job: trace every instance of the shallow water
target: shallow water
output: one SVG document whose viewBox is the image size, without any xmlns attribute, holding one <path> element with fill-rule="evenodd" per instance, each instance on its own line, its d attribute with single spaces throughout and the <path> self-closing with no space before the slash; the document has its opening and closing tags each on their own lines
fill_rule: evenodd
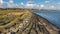
<svg viewBox="0 0 60 34">
<path fill-rule="evenodd" d="M 44 12 L 40 11 L 42 12 L 33 12 L 45 18 L 49 21 L 55 25 L 60 28 L 60 12 L 59 11 L 57 12 L 58 11 L 52 12 Z"/>
</svg>

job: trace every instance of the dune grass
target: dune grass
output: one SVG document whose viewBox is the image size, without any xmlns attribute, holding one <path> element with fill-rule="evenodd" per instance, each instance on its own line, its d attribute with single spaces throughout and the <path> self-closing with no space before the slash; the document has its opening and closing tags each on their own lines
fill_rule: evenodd
<svg viewBox="0 0 60 34">
<path fill-rule="evenodd" d="M 25 9 L 26 10 L 0 10 L 0 22 L 1 24 L 1 20 L 2 22 L 3 20 L 8 21 L 6 20 L 4 19 L 10 18 L 8 20 L 12 18 L 11 17 L 14 19 L 12 20 L 6 24 L 4 25 L 2 25 L 0 24 L 1 25 L 0 27 L 0 31 L 4 30 L 5 28 L 9 28 L 16 24 L 18 25 L 20 23 L 19 19 L 23 19 L 22 20 L 28 17 L 30 13 L 30 11 Z"/>
</svg>

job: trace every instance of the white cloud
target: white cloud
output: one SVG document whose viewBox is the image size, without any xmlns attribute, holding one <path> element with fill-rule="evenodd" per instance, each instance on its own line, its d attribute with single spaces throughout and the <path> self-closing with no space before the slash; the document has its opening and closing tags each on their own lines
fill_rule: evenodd
<svg viewBox="0 0 60 34">
<path fill-rule="evenodd" d="M 45 3 L 49 3 L 51 1 L 45 1 Z"/>
<path fill-rule="evenodd" d="M 26 6 L 30 6 L 33 7 L 35 5 L 33 4 L 26 4 Z"/>
<path fill-rule="evenodd" d="M 42 4 L 39 6 L 42 8 L 45 6 Z"/>
<path fill-rule="evenodd" d="M 30 3 L 32 2 L 29 2 L 25 4 L 22 2 L 18 4 L 15 4 L 13 0 L 9 0 L 9 2 L 5 2 L 2 0 L 0 0 L 0 7 L 6 8 L 4 7 L 11 8 L 42 8 L 49 9 L 53 9 L 57 8 L 60 9 L 60 2 L 58 3 L 53 3 L 53 6 L 50 2 L 51 1 L 45 1 L 45 3 L 49 3 L 51 4 L 44 5 L 46 4 L 39 4 L 41 5 Z M 55 4 L 56 4 L 56 5 L 55 6 Z"/>
<path fill-rule="evenodd" d="M 52 6 L 49 7 L 54 8 L 56 7 L 52 5 Z"/>
<path fill-rule="evenodd" d="M 23 1 L 22 3 L 21 1 L 21 5 L 24 5 Z"/>
<path fill-rule="evenodd" d="M 13 3 L 13 0 L 9 0 L 9 3 Z"/>
<path fill-rule="evenodd" d="M 56 3 L 59 5 L 60 5 L 60 2 Z"/>
<path fill-rule="evenodd" d="M 11 0 L 8 2 L 3 2 L 4 1 L 0 0 L 0 2 L 2 2 L 4 3 L 0 4 L 0 9 L 1 7 L 6 8 L 15 8 L 15 6 L 18 6 L 12 2 L 14 1 L 12 0 Z"/>
<path fill-rule="evenodd" d="M 3 0 L 0 0 L 0 4 L 4 3 L 3 2 Z"/>
</svg>

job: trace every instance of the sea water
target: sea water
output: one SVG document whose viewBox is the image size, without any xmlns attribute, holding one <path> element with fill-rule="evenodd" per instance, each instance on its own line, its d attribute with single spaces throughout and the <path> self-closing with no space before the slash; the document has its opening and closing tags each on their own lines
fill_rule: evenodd
<svg viewBox="0 0 60 34">
<path fill-rule="evenodd" d="M 50 11 L 52 12 L 44 11 L 46 12 L 41 11 L 39 12 L 33 12 L 45 18 L 53 24 L 60 28 L 60 11 Z"/>
</svg>

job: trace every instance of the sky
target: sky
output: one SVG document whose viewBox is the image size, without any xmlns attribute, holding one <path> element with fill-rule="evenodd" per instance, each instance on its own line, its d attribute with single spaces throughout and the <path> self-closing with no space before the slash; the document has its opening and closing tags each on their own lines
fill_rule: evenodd
<svg viewBox="0 0 60 34">
<path fill-rule="evenodd" d="M 51 9 L 60 9 L 60 0 L 33 0 L 30 2 L 34 4 L 29 4 L 27 3 L 31 0 L 0 0 L 0 8 L 1 6 L 3 7 L 7 7 L 7 5 L 10 7 L 14 7 L 12 6 L 17 7 L 22 7 L 19 5 L 24 5 L 22 6 L 29 8 L 27 7 L 33 7 L 38 8 L 39 5 L 40 8 Z M 2 6 L 3 4 L 5 6 Z M 30 5 L 31 5 L 32 6 L 30 6 Z"/>
<path fill-rule="evenodd" d="M 60 0 L 33 0 L 35 4 L 36 3 L 45 3 L 45 1 L 48 1 L 56 3 L 56 2 L 60 2 Z M 13 3 L 18 3 L 22 2 L 25 3 L 29 1 L 30 0 L 12 0 L 15 2 Z M 10 0 L 2 0 L 8 2 Z"/>
</svg>

